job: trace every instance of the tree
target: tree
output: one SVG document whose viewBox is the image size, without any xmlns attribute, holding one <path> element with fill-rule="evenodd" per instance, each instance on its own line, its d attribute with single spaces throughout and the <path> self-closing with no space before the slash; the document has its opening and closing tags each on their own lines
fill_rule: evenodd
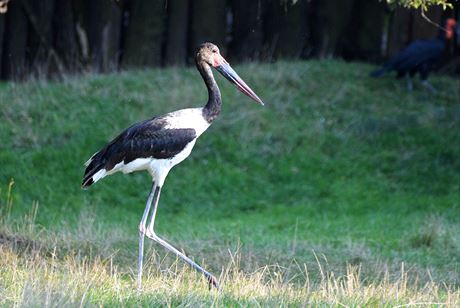
<svg viewBox="0 0 460 308">
<path fill-rule="evenodd" d="M 165 37 L 166 35 L 165 42 L 164 64 L 169 65 L 176 65 L 178 66 L 186 64 L 187 52 L 187 39 L 189 28 L 189 9 L 190 5 L 188 0 L 169 0 L 166 2 L 167 8 L 167 23 Z"/>
<path fill-rule="evenodd" d="M 166 0 L 133 0 L 127 2 L 127 7 L 128 21 L 124 39 L 124 50 L 122 58 L 122 67 L 128 67 L 161 66 L 162 49 L 165 31 L 166 5 Z"/>
<path fill-rule="evenodd" d="M 453 7 L 452 3 L 449 3 L 448 0 L 386 0 L 387 3 L 392 4 L 396 4 L 401 5 L 408 8 L 422 9 L 423 11 L 427 11 L 430 6 L 434 6 L 435 5 L 440 6 L 444 9 L 449 8 L 453 8 Z"/>
</svg>

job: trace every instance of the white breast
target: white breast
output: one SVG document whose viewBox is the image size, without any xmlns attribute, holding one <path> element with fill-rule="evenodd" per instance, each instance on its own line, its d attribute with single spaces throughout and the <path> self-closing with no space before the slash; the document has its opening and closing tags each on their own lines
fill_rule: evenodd
<svg viewBox="0 0 460 308">
<path fill-rule="evenodd" d="M 167 116 L 167 120 L 168 124 L 164 127 L 171 129 L 188 128 L 192 128 L 196 130 L 197 137 L 201 135 L 210 125 L 204 118 L 202 114 L 202 108 L 190 108 L 188 109 L 184 109 L 169 113 Z"/>
</svg>

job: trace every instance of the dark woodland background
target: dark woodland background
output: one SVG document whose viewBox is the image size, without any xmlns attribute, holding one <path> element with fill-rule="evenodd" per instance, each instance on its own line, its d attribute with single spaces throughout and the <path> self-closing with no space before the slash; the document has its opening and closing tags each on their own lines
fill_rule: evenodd
<svg viewBox="0 0 460 308">
<path fill-rule="evenodd" d="M 420 12 L 399 7 L 394 9 L 377 0 L 299 0 L 294 3 L 289 0 L 42 0 L 10 0 L 6 14 L 0 14 L 0 57 L 1 61 L 0 78 L 18 80 L 31 76 L 50 77 L 89 70 L 100 72 L 105 72 L 134 67 L 139 68 L 191 64 L 194 50 L 201 42 L 210 41 L 220 46 L 223 55 L 233 62 L 252 61 L 271 61 L 282 59 L 339 57 L 348 60 L 381 61 L 399 50 L 415 39 L 436 37 L 438 29 L 422 18 Z M 446 56 L 440 67 L 442 72 L 460 73 L 460 47 L 452 42 L 446 51 Z M 447 17 L 460 18 L 460 3 L 454 2 L 455 9 L 444 11 L 440 8 L 433 8 L 426 14 L 435 22 L 441 23 Z"/>
</svg>

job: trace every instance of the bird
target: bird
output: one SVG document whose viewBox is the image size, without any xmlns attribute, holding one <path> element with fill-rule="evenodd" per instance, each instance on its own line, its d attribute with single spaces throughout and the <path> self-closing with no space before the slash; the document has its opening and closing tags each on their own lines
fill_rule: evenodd
<svg viewBox="0 0 460 308">
<path fill-rule="evenodd" d="M 195 57 L 195 64 L 206 86 L 208 93 L 208 99 L 204 107 L 183 109 L 171 112 L 136 123 L 125 130 L 92 156 L 85 164 L 85 169 L 81 188 L 87 188 L 103 178 L 116 172 L 129 173 L 137 171 L 146 171 L 152 176 L 152 185 L 139 226 L 139 246 L 137 284 L 138 289 L 142 289 L 142 277 L 145 236 L 176 255 L 205 276 L 210 286 L 220 289 L 217 279 L 211 274 L 183 253 L 161 238 L 155 232 L 154 227 L 160 195 L 165 179 L 171 169 L 189 156 L 199 136 L 206 131 L 220 113 L 222 101 L 220 91 L 212 72 L 212 68 L 214 68 L 248 97 L 263 106 L 263 102 L 255 93 L 238 75 L 220 53 L 219 49 L 214 43 L 203 43 L 198 48 Z"/>
<path fill-rule="evenodd" d="M 422 85 L 432 92 L 436 92 L 435 88 L 429 83 L 427 79 L 434 65 L 443 55 L 447 41 L 454 39 L 454 33 L 458 34 L 460 28 L 456 28 L 457 23 L 455 19 L 450 18 L 445 21 L 445 29 L 440 29 L 437 39 L 421 40 L 416 40 L 394 56 L 380 68 L 370 73 L 370 77 L 379 77 L 390 71 L 397 71 L 397 78 L 405 77 L 406 79 L 408 91 L 411 91 L 413 87 L 412 78 L 416 73 L 419 73 Z"/>
</svg>

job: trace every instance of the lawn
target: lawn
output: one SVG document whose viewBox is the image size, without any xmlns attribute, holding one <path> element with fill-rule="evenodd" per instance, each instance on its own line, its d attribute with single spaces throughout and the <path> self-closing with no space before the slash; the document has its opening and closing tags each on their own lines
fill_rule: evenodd
<svg viewBox="0 0 460 308">
<path fill-rule="evenodd" d="M 433 75 L 432 82 L 439 92 L 430 94 L 416 82 L 414 92 L 407 92 L 404 82 L 387 76 L 380 79 L 368 78 L 371 65 L 328 60 L 234 66 L 236 70 L 265 102 L 265 107 L 257 106 L 221 77 L 217 78 L 222 91 L 223 107 L 221 115 L 199 139 L 191 156 L 172 170 L 165 183 L 157 217 L 157 233 L 167 239 L 219 277 L 223 290 L 209 292 L 205 280 L 153 243 L 148 245 L 144 289 L 140 293 L 135 287 L 138 227 L 151 184 L 148 174 L 111 175 L 85 191 L 80 188 L 84 162 L 96 151 L 132 123 L 177 109 L 205 105 L 207 91 L 194 67 L 125 72 L 106 75 L 86 74 L 56 82 L 34 81 L 0 84 L 0 304 L 5 306 L 154 305 L 183 306 L 278 306 L 319 304 L 352 306 L 433 304 L 460 305 L 460 79 Z"/>
</svg>

